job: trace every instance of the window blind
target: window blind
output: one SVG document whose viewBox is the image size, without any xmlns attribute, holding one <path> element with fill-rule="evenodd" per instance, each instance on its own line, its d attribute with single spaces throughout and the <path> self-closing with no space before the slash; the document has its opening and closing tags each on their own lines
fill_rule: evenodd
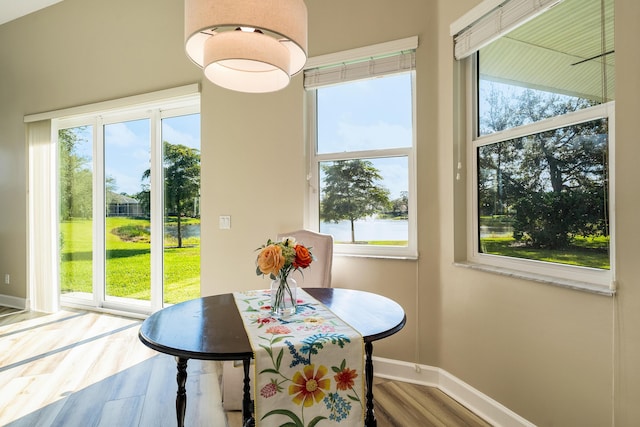
<svg viewBox="0 0 640 427">
<path fill-rule="evenodd" d="M 314 89 L 318 87 L 332 85 L 357 80 L 414 70 L 415 66 L 415 54 L 418 43 L 418 37 L 409 38 L 351 50 L 309 59 L 304 74 L 304 83 L 305 89 Z"/>
<path fill-rule="evenodd" d="M 561 2 L 563 0 L 506 0 L 486 13 L 487 3 L 495 3 L 495 0 L 486 0 L 450 26 L 451 34 L 454 38 L 454 59 L 462 59 L 472 54 L 493 41 Z"/>
<path fill-rule="evenodd" d="M 29 279 L 29 287 L 32 291 L 30 304 L 26 307 L 39 311 L 50 312 L 58 311 L 59 306 L 59 298 L 57 284 L 58 272 L 57 241 L 57 182 L 50 177 L 55 176 L 57 165 L 56 147 L 52 142 L 51 120 L 44 120 L 30 123 L 27 127 L 29 188 L 28 199 L 29 220 L 28 225 Z"/>
</svg>

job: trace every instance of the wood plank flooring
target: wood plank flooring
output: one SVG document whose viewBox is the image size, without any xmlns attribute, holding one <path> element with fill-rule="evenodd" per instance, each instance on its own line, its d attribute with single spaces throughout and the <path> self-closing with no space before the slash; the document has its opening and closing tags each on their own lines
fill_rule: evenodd
<svg viewBox="0 0 640 427">
<path fill-rule="evenodd" d="M 175 426 L 176 367 L 172 357 L 158 353 L 142 345 L 137 338 L 140 320 L 77 310 L 63 310 L 52 315 L 0 308 L 0 426 L 15 427 L 152 427 Z M 398 382 L 377 379 L 374 388 L 378 426 L 426 427 L 433 426 L 487 426 L 489 425 L 437 389 Z M 190 360 L 188 368 L 186 426 L 241 427 L 240 412 L 223 412 L 221 404 L 219 366 L 217 362 Z"/>
</svg>

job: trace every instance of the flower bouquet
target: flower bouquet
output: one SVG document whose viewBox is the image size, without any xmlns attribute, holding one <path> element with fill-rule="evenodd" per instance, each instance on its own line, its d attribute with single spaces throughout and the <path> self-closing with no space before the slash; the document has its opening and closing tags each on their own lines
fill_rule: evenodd
<svg viewBox="0 0 640 427">
<path fill-rule="evenodd" d="M 314 259 L 310 249 L 299 243 L 292 237 L 285 237 L 279 242 L 275 242 L 269 239 L 266 244 L 259 248 L 256 263 L 256 275 L 268 275 L 272 279 L 271 292 L 271 312 L 275 315 L 288 315 L 296 313 L 296 283 L 294 279 L 288 276 L 294 271 L 307 268 Z"/>
</svg>

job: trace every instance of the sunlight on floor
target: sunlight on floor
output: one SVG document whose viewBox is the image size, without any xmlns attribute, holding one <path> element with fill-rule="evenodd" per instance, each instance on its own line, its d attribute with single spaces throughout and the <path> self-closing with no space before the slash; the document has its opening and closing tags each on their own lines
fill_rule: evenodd
<svg viewBox="0 0 640 427">
<path fill-rule="evenodd" d="M 137 336 L 141 320 L 82 311 L 64 310 L 54 314 L 23 312 L 0 313 L 0 391 L 0 425 L 22 426 L 77 425 L 160 426 L 175 421 L 175 363 L 172 357 L 160 354 L 142 345 Z M 187 421 L 203 416 L 223 419 L 221 426 L 226 423 L 221 408 L 212 402 L 220 402 L 220 395 L 216 365 L 190 361 L 187 388 L 191 398 L 188 409 Z M 210 399 L 210 405 L 201 405 L 196 397 L 203 395 Z"/>
</svg>

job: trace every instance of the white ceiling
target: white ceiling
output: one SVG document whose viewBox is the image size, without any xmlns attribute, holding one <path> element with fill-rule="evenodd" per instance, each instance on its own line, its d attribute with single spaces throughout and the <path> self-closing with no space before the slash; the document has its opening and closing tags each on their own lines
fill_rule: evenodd
<svg viewBox="0 0 640 427">
<path fill-rule="evenodd" d="M 63 0 L 0 0 L 0 25 L 18 18 L 62 1 Z"/>
</svg>

